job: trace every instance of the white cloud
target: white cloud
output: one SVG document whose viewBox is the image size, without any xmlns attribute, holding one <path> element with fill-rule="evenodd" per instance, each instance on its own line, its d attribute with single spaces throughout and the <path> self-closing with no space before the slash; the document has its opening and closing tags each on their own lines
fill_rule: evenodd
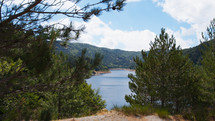
<svg viewBox="0 0 215 121">
<path fill-rule="evenodd" d="M 82 37 L 78 40 L 81 42 L 82 42 L 94 45 L 101 47 L 106 47 L 114 49 L 120 49 L 134 51 L 139 51 L 143 49 L 144 50 L 149 50 L 149 45 L 150 41 L 153 41 L 155 37 L 155 33 L 150 31 L 151 30 L 135 31 L 131 31 L 115 30 L 111 29 L 108 24 L 105 23 L 98 18 L 97 17 L 93 17 L 89 22 L 83 24 L 87 27 L 86 28 L 85 33 L 80 36 Z M 77 22 L 74 24 L 78 25 L 82 24 Z"/>
<path fill-rule="evenodd" d="M 54 6 L 52 6 L 52 9 L 59 9 L 59 7 L 61 7 L 60 10 L 66 10 L 72 8 L 72 9 L 77 8 L 75 9 L 80 9 L 80 7 L 76 5 L 73 1 L 67 0 L 47 0 L 44 2 L 47 2 L 49 4 L 57 4 Z"/>
<path fill-rule="evenodd" d="M 97 17 L 93 17 L 88 23 L 74 23 L 77 25 L 84 24 L 86 27 L 85 33 L 80 36 L 82 37 L 78 40 L 81 42 L 90 44 L 95 45 L 101 47 L 106 47 L 114 49 L 120 49 L 133 51 L 148 50 L 149 50 L 150 46 L 149 43 L 154 40 L 154 39 L 156 35 L 155 33 L 149 30 L 136 31 L 132 31 L 114 30 L 109 27 L 109 24 L 107 24 L 102 21 L 98 18 Z M 172 30 L 169 28 L 166 29 L 166 31 L 169 35 L 173 35 L 176 39 L 176 44 L 181 46 L 179 47 L 185 48 L 189 48 L 193 43 L 194 42 L 190 39 L 182 39 L 185 37 L 189 35 L 191 35 L 196 32 L 192 29 L 188 29 L 181 27 L 180 30 L 176 31 L 176 32 Z"/>
<path fill-rule="evenodd" d="M 142 0 L 126 0 L 126 2 L 140 2 Z"/>
<path fill-rule="evenodd" d="M 185 32 L 192 32 L 192 30 L 187 30 L 183 28 L 182 28 L 178 31 L 176 31 L 176 32 L 172 30 L 169 28 L 167 28 L 166 31 L 170 36 L 173 35 L 175 37 L 176 41 L 176 45 L 181 47 L 182 48 L 189 48 L 191 44 L 192 46 L 193 42 L 191 39 L 186 39 L 186 40 L 182 38 L 184 37 L 188 34 Z"/>
<path fill-rule="evenodd" d="M 56 28 L 63 28 L 65 26 L 69 26 L 70 24 L 70 19 L 68 18 L 63 18 L 65 19 L 54 20 L 48 21 L 41 23 L 42 26 L 51 25 L 55 25 Z"/>
<path fill-rule="evenodd" d="M 181 36 L 195 35 L 196 34 L 198 41 L 201 39 L 201 32 L 204 32 L 212 19 L 215 17 L 215 4 L 214 0 L 151 0 L 156 3 L 163 8 L 163 12 L 165 12 L 172 16 L 175 19 L 180 22 L 184 22 L 190 24 L 191 27 L 189 28 L 185 28 L 181 27 L 181 33 L 180 31 Z"/>
<path fill-rule="evenodd" d="M 107 24 L 102 21 L 98 18 L 96 17 L 92 17 L 92 18 L 89 22 L 85 23 L 75 22 L 76 27 L 77 26 L 81 26 L 79 25 L 84 24 L 86 28 L 85 33 L 82 34 L 80 40 L 79 38 L 79 42 L 87 43 L 90 44 L 101 47 L 107 47 L 113 49 L 120 49 L 132 51 L 149 50 L 150 46 L 149 43 L 154 40 L 154 39 L 156 35 L 155 33 L 149 30 L 136 31 L 132 31 L 114 30 L 109 27 L 109 24 Z M 166 29 L 166 31 L 170 36 L 173 35 L 176 39 L 177 46 L 180 45 L 180 47 L 185 48 L 189 48 L 193 43 L 194 42 L 190 39 L 182 39 L 185 37 L 189 35 L 191 35 L 196 32 L 192 29 L 194 28 L 188 29 L 181 27 L 179 31 L 174 31 L 169 28 Z"/>
</svg>

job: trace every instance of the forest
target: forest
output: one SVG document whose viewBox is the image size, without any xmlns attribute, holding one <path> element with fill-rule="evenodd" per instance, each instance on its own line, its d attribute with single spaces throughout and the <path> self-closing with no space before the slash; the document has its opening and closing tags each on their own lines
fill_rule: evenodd
<svg viewBox="0 0 215 121">
<path fill-rule="evenodd" d="M 202 44 L 193 48 L 182 50 L 180 46 L 176 46 L 176 40 L 173 35 L 169 35 L 165 30 L 165 28 L 161 28 L 161 33 L 155 37 L 154 41 L 150 43 L 150 51 L 131 52 L 92 47 L 94 46 L 69 43 L 70 40 L 77 40 L 84 31 L 85 27 L 77 27 L 71 22 L 69 26 L 63 25 L 59 23 L 44 26 L 42 23 L 49 20 L 58 15 L 60 15 L 74 19 L 79 19 L 87 22 L 93 16 L 98 16 L 105 12 L 118 11 L 122 11 L 125 5 L 125 0 L 96 0 L 87 4 L 81 4 L 81 0 L 74 0 L 74 5 L 65 10 L 60 9 L 69 0 L 59 0 L 51 2 L 40 0 L 33 0 L 23 1 L 18 4 L 13 4 L 13 1 L 9 1 L 1 0 L 0 5 L 0 120 L 7 121 L 33 120 L 46 121 L 74 117 L 80 117 L 94 114 L 105 107 L 105 102 L 99 94 L 98 90 L 91 89 L 91 85 L 86 83 L 86 79 L 90 78 L 94 70 L 113 68 L 134 68 L 136 74 L 129 74 L 128 77 L 130 78 L 129 87 L 133 93 L 130 95 L 125 95 L 125 100 L 129 103 L 131 107 L 141 107 L 148 106 L 152 108 L 158 108 L 166 111 L 172 115 L 182 115 L 185 119 L 192 120 L 214 120 L 215 114 L 215 23 L 215 19 L 212 20 L 202 37 Z M 75 48 L 82 45 L 81 49 Z M 81 8 L 75 5 L 80 4 Z"/>
<path fill-rule="evenodd" d="M 56 41 L 54 44 L 55 47 L 57 52 L 61 52 L 68 56 L 68 58 L 73 58 L 81 55 L 81 51 L 84 49 L 87 49 L 86 55 L 91 58 L 95 57 L 94 56 L 94 54 L 99 53 L 103 55 L 103 58 L 101 64 L 95 69 L 100 71 L 104 70 L 107 70 L 113 68 L 117 68 L 134 69 L 135 67 L 135 63 L 133 60 L 133 58 L 137 56 L 141 58 L 141 51 L 127 51 L 116 49 L 111 49 L 93 46 L 94 45 L 79 43 L 68 43 L 67 47 L 65 47 L 61 46 L 61 42 L 60 41 Z M 183 53 L 183 55 L 187 55 L 191 61 L 196 64 L 200 64 L 200 62 L 202 55 L 202 51 L 204 50 L 204 46 L 209 43 L 207 40 L 206 42 L 202 42 L 200 45 L 190 48 L 186 49 L 182 49 Z M 144 51 L 147 53 L 150 51 Z"/>
<path fill-rule="evenodd" d="M 80 56 L 83 49 L 87 49 L 86 55 L 91 58 L 95 57 L 94 56 L 94 54 L 99 53 L 103 55 L 103 59 L 100 66 L 97 67 L 98 70 L 103 70 L 113 68 L 121 68 L 134 69 L 135 64 L 133 60 L 133 57 L 139 56 L 140 58 L 141 54 L 140 52 L 130 51 L 125 51 L 117 49 L 111 49 L 98 47 L 87 44 L 79 43 L 68 43 L 68 45 L 66 48 L 61 46 L 60 47 L 60 42 L 56 42 L 54 45 L 56 46 L 56 51 L 59 52 L 63 52 L 63 53 L 68 55 L 68 58 L 73 57 Z"/>
</svg>

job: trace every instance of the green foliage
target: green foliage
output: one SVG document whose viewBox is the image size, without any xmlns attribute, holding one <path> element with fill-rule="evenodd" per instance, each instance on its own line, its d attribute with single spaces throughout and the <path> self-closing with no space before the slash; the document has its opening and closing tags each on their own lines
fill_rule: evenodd
<svg viewBox="0 0 215 121">
<path fill-rule="evenodd" d="M 0 118 L 3 120 L 28 120 L 32 119 L 39 120 L 48 120 L 60 118 L 87 115 L 94 113 L 100 109 L 104 108 L 104 102 L 101 98 L 96 91 L 92 90 L 90 86 L 85 83 L 85 79 L 91 77 L 91 72 L 94 68 L 100 64 L 102 57 L 99 53 L 95 55 L 95 59 L 91 59 L 85 56 L 86 50 L 83 51 L 82 56 L 73 61 L 69 61 L 63 54 L 56 55 L 53 51 L 49 50 L 51 55 L 52 56 L 48 57 L 51 64 L 43 73 L 36 73 L 38 72 L 35 68 L 31 68 L 25 65 L 25 68 L 21 68 L 23 63 L 28 61 L 5 58 L 7 57 L 1 59 L 1 69 L 2 79 L 10 77 L 16 73 L 18 68 L 19 72 L 27 77 L 20 79 L 13 78 L 8 81 L 2 82 L 0 84 L 1 89 L 6 89 L 1 91 L 0 110 L 1 113 Z M 31 62 L 29 63 L 36 63 L 40 61 Z M 43 66 L 45 62 L 42 62 L 41 66 Z M 48 44 L 44 44 L 44 46 L 48 46 Z M 37 64 L 34 65 L 36 65 L 40 68 Z"/>
<path fill-rule="evenodd" d="M 199 102 L 196 107 L 196 108 L 193 109 L 194 115 L 195 113 L 196 120 L 209 120 L 210 118 L 213 119 L 214 117 L 212 112 L 214 112 L 215 106 L 214 108 L 215 98 L 215 56 L 215 19 L 213 19 L 207 29 L 207 36 L 203 35 L 203 39 L 205 40 L 204 49 L 202 53 L 203 54 L 201 62 L 201 66 L 199 70 L 201 70 L 199 75 L 201 75 L 201 81 L 199 90 L 198 90 L 200 95 L 199 96 L 198 100 Z"/>
<path fill-rule="evenodd" d="M 37 109 L 42 106 L 43 99 L 42 96 L 41 98 L 42 94 L 30 93 L 22 93 L 24 94 L 20 94 L 15 97 L 11 96 L 13 95 L 9 95 L 6 97 L 4 97 L 3 102 L 1 104 L 1 109 L 3 109 L 3 114 L 4 114 L 2 118 L 6 120 L 23 120 L 21 119 L 29 120 L 31 119 L 33 114 L 34 114 L 36 110 L 34 109 Z"/>
<path fill-rule="evenodd" d="M 183 54 L 189 56 L 190 60 L 194 62 L 195 64 L 200 65 L 201 65 L 201 61 L 203 57 L 203 53 L 206 49 L 207 47 L 206 46 L 210 44 L 210 41 L 205 41 L 203 42 L 199 45 L 198 46 L 187 49 L 183 49 Z"/>
<path fill-rule="evenodd" d="M 156 115 L 157 113 L 159 117 L 165 119 L 171 118 L 168 116 L 170 115 L 167 109 L 156 109 L 155 113 L 156 111 Z"/>
<path fill-rule="evenodd" d="M 215 97 L 214 93 L 215 87 L 215 62 L 215 57 L 214 53 L 215 48 L 214 44 L 215 36 L 215 23 L 215 18 L 211 23 L 207 30 L 208 37 L 203 37 L 206 41 L 199 46 L 190 50 L 184 50 L 185 53 L 188 53 L 192 60 L 199 65 L 194 66 L 194 64 L 187 58 L 189 57 L 183 55 L 182 50 L 178 47 L 176 48 L 174 36 L 170 38 L 163 28 L 159 37 L 156 37 L 154 43 L 151 43 L 151 47 L 149 53 L 143 52 L 142 50 L 142 60 L 137 56 L 134 60 L 136 64 L 136 75 L 129 74 L 128 77 L 132 80 L 129 83 L 129 87 L 133 93 L 133 94 L 125 96 L 126 101 L 133 105 L 137 104 L 142 105 L 146 105 L 150 104 L 154 107 L 162 107 L 161 109 L 157 109 L 155 112 L 162 117 L 168 117 L 168 112 L 175 114 L 179 113 L 183 115 L 185 119 L 193 120 L 197 120 L 201 121 L 213 119 L 214 115 L 213 116 Z M 197 59 L 193 58 L 193 56 L 197 56 Z M 193 53 L 190 55 L 191 51 Z M 195 55 L 197 51 L 197 55 Z"/>
<path fill-rule="evenodd" d="M 214 64 L 215 60 L 215 37 L 214 39 L 210 41 L 208 46 L 207 46 L 205 51 L 203 53 L 203 58 L 201 62 L 204 69 L 207 75 L 213 83 L 214 81 L 215 83 L 215 62 Z"/>
<path fill-rule="evenodd" d="M 66 89 L 68 90 L 63 90 L 67 92 L 60 95 L 61 97 L 61 101 L 62 105 L 61 108 L 61 112 L 59 112 L 59 114 L 61 118 L 72 117 L 77 117 L 89 115 L 96 113 L 99 110 L 103 109 L 105 106 L 105 101 L 102 100 L 100 95 L 98 95 L 98 91 L 92 90 L 90 85 L 86 84 L 88 83 L 84 83 L 77 86 Z"/>
<path fill-rule="evenodd" d="M 133 57 L 137 57 L 135 56 L 141 57 L 141 52 L 127 51 L 118 50 L 114 50 L 102 48 L 97 47 L 86 44 L 78 43 L 69 43 L 66 48 L 61 47 L 60 44 L 61 46 L 60 42 L 56 42 L 55 44 L 57 51 L 61 51 L 69 55 L 69 58 L 73 58 L 76 56 L 82 55 L 81 54 L 81 50 L 85 48 L 87 48 L 88 51 L 87 51 L 86 55 L 90 57 L 94 57 L 93 56 L 96 52 L 100 52 L 103 56 L 104 54 L 104 58 L 102 62 L 102 66 L 99 66 L 97 69 L 96 67 L 96 71 L 101 70 L 106 70 L 109 68 L 129 68 L 133 69 L 135 68 L 135 64 L 133 60 Z M 202 63 L 200 63 L 202 56 L 202 50 L 204 50 L 204 45 L 208 43 L 206 42 L 207 43 L 203 43 L 195 47 L 187 49 L 183 49 L 183 55 L 187 55 L 191 61 L 192 61 L 196 64 L 200 65 Z"/>
<path fill-rule="evenodd" d="M 87 52 L 86 55 L 92 58 L 93 58 L 95 54 L 99 52 L 100 53 L 105 56 L 104 57 L 102 61 L 102 63 L 103 67 L 99 67 L 96 69 L 101 70 L 105 70 L 108 68 L 132 68 L 132 70 L 135 66 L 135 64 L 133 61 L 133 57 L 138 56 L 139 56 L 140 58 L 141 54 L 140 52 L 129 51 L 117 50 L 119 49 L 112 50 L 114 49 L 101 48 L 86 44 L 76 43 L 69 43 L 66 48 L 63 48 L 61 45 L 60 47 L 60 42 L 55 42 L 56 49 L 59 53 L 61 51 L 64 53 L 68 54 L 70 59 L 76 56 L 80 56 L 81 54 L 81 50 L 87 48 Z"/>
<path fill-rule="evenodd" d="M 105 107 L 105 102 L 102 100 L 100 95 L 98 95 L 98 91 L 92 90 L 90 85 L 88 85 L 84 80 L 91 75 L 91 71 L 98 65 L 99 65 L 102 58 L 99 54 L 95 55 L 95 59 L 91 59 L 85 56 L 86 49 L 84 50 L 82 55 L 74 63 L 70 63 L 65 56 L 61 54 L 57 55 L 53 54 L 51 58 L 53 65 L 47 70 L 41 74 L 34 76 L 25 79 L 22 84 L 16 83 L 10 86 L 13 93 L 10 91 L 1 95 L 0 111 L 1 113 L 0 118 L 3 120 L 28 120 L 32 119 L 37 120 L 50 120 L 60 118 L 67 118 L 71 117 L 89 115 L 94 113 L 101 109 Z M 11 65 L 15 65 L 13 61 L 12 61 Z M 17 90 L 14 93 L 13 90 Z M 28 71 L 26 74 L 30 73 Z M 2 87 L 5 85 L 1 85 Z"/>
<path fill-rule="evenodd" d="M 154 43 L 151 43 L 151 47 L 148 54 L 142 51 L 142 61 L 138 56 L 134 60 L 136 64 L 136 70 L 135 68 L 136 75 L 130 74 L 128 77 L 132 80 L 129 83 L 129 87 L 134 94 L 128 95 L 125 96 L 126 101 L 131 104 L 135 104 L 144 105 L 150 104 L 155 106 L 159 106 L 168 108 L 171 112 L 176 113 L 181 112 L 191 106 L 196 96 L 196 90 L 195 86 L 198 82 L 195 75 L 195 71 L 193 63 L 185 56 L 183 56 L 182 50 L 176 46 L 175 40 L 173 36 L 170 38 L 163 28 L 159 37 L 156 37 Z"/>
<path fill-rule="evenodd" d="M 119 107 L 115 105 L 112 110 L 120 111 L 127 115 L 147 115 L 158 114 L 159 117 L 164 119 L 168 119 L 170 114 L 169 114 L 168 110 L 161 108 L 156 108 L 150 105 L 143 105 L 135 104 L 133 105 L 125 106 L 125 105 L 121 107 Z"/>
<path fill-rule="evenodd" d="M 86 50 L 83 50 L 81 55 L 77 59 L 73 58 L 69 59 L 62 54 L 56 54 L 56 53 L 52 46 L 57 39 L 61 39 L 66 47 L 68 41 L 78 39 L 84 27 L 75 28 L 72 23 L 68 26 L 60 24 L 61 27 L 56 27 L 57 24 L 41 26 L 41 23 L 49 20 L 58 14 L 65 15 L 72 18 L 81 18 L 85 21 L 89 20 L 92 15 L 98 16 L 103 11 L 115 10 L 120 11 L 125 4 L 125 0 L 98 0 L 93 2 L 91 1 L 84 5 L 82 4 L 80 9 L 77 9 L 77 5 L 82 0 L 77 0 L 73 1 L 75 5 L 66 10 L 60 9 L 70 0 L 62 0 L 51 2 L 40 0 L 30 0 L 25 2 L 21 2 L 17 4 L 13 1 L 1 1 L 0 22 L 0 90 L 0 120 L 50 120 L 58 118 L 85 115 L 93 113 L 104 107 L 104 103 L 96 91 L 92 90 L 90 86 L 85 83 L 85 79 L 90 77 L 93 70 L 101 63 L 102 57 L 100 54 L 96 53 L 93 60 L 86 56 Z M 56 7 L 55 10 L 49 8 L 51 7 Z M 66 110 L 74 113 L 69 114 Z"/>
<path fill-rule="evenodd" d="M 148 115 L 153 114 L 155 110 L 154 109 L 152 106 L 148 105 L 144 105 L 144 106 L 136 104 L 132 105 L 126 106 L 125 105 L 121 107 L 119 107 L 115 105 L 113 108 L 113 110 L 122 111 L 124 114 L 129 115 Z"/>
<path fill-rule="evenodd" d="M 38 74 L 42 73 L 47 70 L 52 63 L 51 59 L 52 53 L 52 49 L 50 49 L 47 42 L 43 42 L 42 44 L 36 43 L 31 45 L 30 47 L 31 49 L 27 52 L 24 53 L 21 57 L 21 58 L 25 63 L 27 68 L 33 72 L 30 73 Z"/>
<path fill-rule="evenodd" d="M 2 79 L 8 76 L 9 75 L 11 75 L 15 73 L 20 70 L 20 71 L 24 70 L 22 69 L 21 68 L 22 63 L 23 63 L 21 59 L 16 60 L 18 61 L 13 61 L 12 59 L 6 58 L 0 58 L 0 79 Z"/>
<path fill-rule="evenodd" d="M 200 61 L 202 57 L 201 49 L 204 49 L 202 47 L 204 46 L 201 44 L 197 46 L 192 48 L 186 49 L 183 50 L 183 54 L 186 55 L 188 55 L 191 61 L 192 61 L 196 64 L 200 65 Z"/>
<path fill-rule="evenodd" d="M 45 110 L 42 110 L 41 114 L 40 115 L 39 121 L 51 121 L 52 117 L 51 110 L 49 109 Z"/>
<path fill-rule="evenodd" d="M 47 28 L 39 27 L 41 33 L 35 33 L 31 30 L 25 31 L 17 31 L 17 26 L 12 24 L 7 28 L 14 28 L 12 29 L 6 29 L 0 32 L 4 41 L 1 41 L 0 57 L 0 86 L 1 90 L 0 95 L 0 120 L 49 120 L 64 117 L 78 116 L 73 113 L 69 114 L 62 110 L 65 107 L 73 107 L 69 109 L 74 111 L 78 108 L 76 111 L 82 110 L 83 113 L 79 113 L 79 115 L 86 115 L 95 112 L 104 107 L 104 103 L 96 92 L 93 91 L 87 84 L 82 88 L 86 88 L 86 92 L 79 86 L 85 83 L 85 79 L 90 77 L 93 70 L 101 63 L 102 57 L 100 54 L 95 54 L 94 60 L 86 56 L 86 50 L 83 50 L 82 55 L 76 59 L 72 59 L 68 60 L 67 57 L 62 54 L 56 54 L 51 45 L 55 41 L 57 37 L 62 36 L 65 40 L 67 35 L 63 36 L 61 35 L 66 33 L 53 28 Z M 70 106 L 74 104 L 67 101 L 72 100 L 67 98 L 69 92 L 76 97 L 75 99 L 79 101 L 84 100 L 79 107 Z M 74 94 L 74 89 L 80 89 L 80 92 Z M 76 96 L 86 94 L 86 97 Z M 91 98 L 96 99 L 94 102 L 90 101 Z M 10 39 L 18 42 L 14 44 Z M 86 105 L 90 102 L 95 105 Z M 88 109 L 84 113 L 83 109 Z M 46 41 L 50 39 L 50 43 Z M 64 98 L 60 95 L 66 96 Z M 64 102 L 67 102 L 65 105 Z"/>
<path fill-rule="evenodd" d="M 183 118 L 187 120 L 194 121 L 196 121 L 196 117 L 194 113 L 190 111 L 185 112 L 183 114 Z"/>
</svg>

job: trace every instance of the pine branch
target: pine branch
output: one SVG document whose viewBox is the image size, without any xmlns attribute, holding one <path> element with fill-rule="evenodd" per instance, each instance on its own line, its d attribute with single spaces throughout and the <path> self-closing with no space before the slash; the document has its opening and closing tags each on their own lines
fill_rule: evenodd
<svg viewBox="0 0 215 121">
<path fill-rule="evenodd" d="M 33 4 L 29 6 L 21 12 L 17 14 L 12 16 L 0 23 L 0 26 L 3 26 L 9 23 L 13 20 L 27 13 L 33 8 L 39 4 L 42 0 L 36 0 Z"/>
</svg>

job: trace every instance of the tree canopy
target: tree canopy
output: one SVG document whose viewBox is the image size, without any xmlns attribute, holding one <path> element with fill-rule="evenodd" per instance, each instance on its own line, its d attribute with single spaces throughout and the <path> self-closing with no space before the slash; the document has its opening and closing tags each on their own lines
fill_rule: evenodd
<svg viewBox="0 0 215 121">
<path fill-rule="evenodd" d="M 126 101 L 132 104 L 137 104 L 144 105 L 151 104 L 155 106 L 167 107 L 171 109 L 172 112 L 182 112 L 188 104 L 189 106 L 195 97 L 194 92 L 196 90 L 191 88 L 196 82 L 194 74 L 194 66 L 192 62 L 187 58 L 189 57 L 184 56 L 180 47 L 176 47 L 176 42 L 173 36 L 170 37 L 165 31 L 165 29 L 161 29 L 161 34 L 155 38 L 155 41 L 150 44 L 150 49 L 149 53 L 143 52 L 142 50 L 142 60 L 137 56 L 134 60 L 136 64 L 136 75 L 130 74 L 129 77 L 132 80 L 129 83 L 129 87 L 134 94 L 128 95 L 125 96 Z"/>
</svg>

